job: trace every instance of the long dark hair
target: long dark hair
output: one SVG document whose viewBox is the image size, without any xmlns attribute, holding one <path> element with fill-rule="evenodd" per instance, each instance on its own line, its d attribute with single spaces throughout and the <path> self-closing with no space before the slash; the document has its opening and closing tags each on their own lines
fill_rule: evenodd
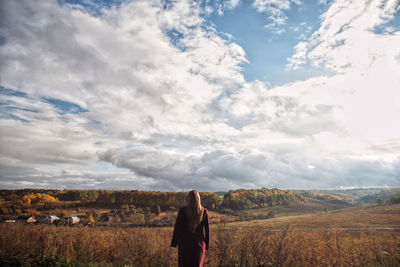
<svg viewBox="0 0 400 267">
<path fill-rule="evenodd" d="M 202 206 L 201 205 L 201 201 L 199 193 L 197 190 L 193 190 L 189 191 L 185 198 L 186 204 L 186 213 L 188 221 L 188 229 L 190 232 L 194 232 L 200 223 L 202 219 L 203 211 L 204 210 Z"/>
</svg>

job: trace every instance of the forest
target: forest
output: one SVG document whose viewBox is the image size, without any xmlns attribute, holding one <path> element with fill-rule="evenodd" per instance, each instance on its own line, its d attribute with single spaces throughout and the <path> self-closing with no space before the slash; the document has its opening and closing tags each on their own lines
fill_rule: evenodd
<svg viewBox="0 0 400 267">
<path fill-rule="evenodd" d="M 127 205 L 132 212 L 139 213 L 148 209 L 152 212 L 168 210 L 174 210 L 184 205 L 184 199 L 186 192 L 166 192 L 144 191 L 133 190 L 129 191 L 107 190 L 52 190 L 30 189 L 25 189 L 21 190 L 0 190 L 0 215 L 9 215 L 28 214 L 39 215 L 40 211 L 62 209 L 85 207 L 102 208 L 122 208 L 127 209 Z M 269 189 L 264 188 L 255 190 L 251 189 L 232 190 L 228 192 L 222 197 L 212 192 L 202 192 L 200 193 L 203 206 L 210 210 L 219 210 L 227 208 L 237 210 L 279 205 L 286 205 L 293 202 L 304 201 L 304 197 L 289 190 Z"/>
</svg>

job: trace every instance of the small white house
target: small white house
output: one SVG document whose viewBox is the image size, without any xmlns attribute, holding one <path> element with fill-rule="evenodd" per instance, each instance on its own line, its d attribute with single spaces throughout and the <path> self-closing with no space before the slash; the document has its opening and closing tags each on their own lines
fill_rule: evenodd
<svg viewBox="0 0 400 267">
<path fill-rule="evenodd" d="M 52 223 L 56 221 L 60 220 L 60 218 L 54 215 L 50 215 L 50 216 L 45 218 L 44 221 L 50 223 Z"/>
<path fill-rule="evenodd" d="M 79 217 L 75 216 L 70 216 L 72 217 L 68 217 L 68 223 L 71 224 L 79 224 L 81 220 L 80 219 Z"/>
<path fill-rule="evenodd" d="M 34 223 L 38 221 L 33 217 L 32 216 L 30 217 L 25 221 L 28 223 Z"/>
</svg>

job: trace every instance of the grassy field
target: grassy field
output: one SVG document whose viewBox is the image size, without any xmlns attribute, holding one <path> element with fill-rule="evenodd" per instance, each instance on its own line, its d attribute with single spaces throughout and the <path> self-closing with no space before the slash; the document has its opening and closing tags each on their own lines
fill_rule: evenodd
<svg viewBox="0 0 400 267">
<path fill-rule="evenodd" d="M 289 216 L 282 216 L 272 219 L 216 224 L 211 225 L 211 249 L 206 253 L 205 266 L 231 267 L 248 266 L 400 266 L 400 230 L 379 230 L 370 228 L 397 228 L 400 224 L 400 204 L 390 205 L 361 207 Z M 158 228 L 82 227 L 84 226 L 72 227 L 49 225 L 27 225 L 1 223 L 0 228 L 0 266 L 177 266 L 177 250 L 170 247 L 172 227 Z M 342 230 L 341 227 L 360 227 L 365 229 Z"/>
<path fill-rule="evenodd" d="M 349 205 L 337 204 L 333 204 L 328 202 L 314 199 L 307 198 L 305 202 L 292 203 L 288 205 L 281 205 L 255 209 L 249 209 L 244 211 L 250 214 L 254 215 L 271 212 L 275 213 L 275 217 L 298 215 L 321 212 L 326 210 L 329 211 L 341 209 L 346 208 L 351 206 Z"/>
<path fill-rule="evenodd" d="M 218 267 L 258 266 L 262 267 L 271 266 L 397 266 L 400 262 L 400 234 L 395 231 L 376 231 L 372 230 L 352 231 L 328 230 L 303 230 L 261 231 L 257 228 L 231 229 L 215 225 L 211 230 L 211 241 L 210 250 L 206 252 L 205 266 Z M 177 266 L 177 249 L 170 247 L 172 228 L 119 228 L 101 227 L 97 228 L 81 227 L 29 226 L 0 224 L 0 266 L 162 266 Z"/>
<path fill-rule="evenodd" d="M 368 228 L 400 228 L 400 204 L 395 204 L 391 205 L 373 206 L 358 207 L 334 210 L 323 211 L 306 214 L 297 215 L 296 213 L 289 213 L 290 215 L 285 215 L 277 216 L 277 218 L 257 220 L 227 223 L 227 227 L 261 227 L 271 229 L 302 228 Z M 300 213 L 305 211 L 299 211 Z"/>
</svg>

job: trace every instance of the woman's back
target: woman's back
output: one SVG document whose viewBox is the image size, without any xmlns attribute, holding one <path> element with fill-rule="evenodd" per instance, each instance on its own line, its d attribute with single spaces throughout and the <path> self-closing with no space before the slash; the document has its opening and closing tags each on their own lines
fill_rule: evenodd
<svg viewBox="0 0 400 267">
<path fill-rule="evenodd" d="M 207 209 L 203 208 L 202 218 L 200 223 L 197 226 L 193 232 L 189 230 L 188 219 L 186 210 L 186 207 L 180 208 L 178 213 L 178 217 L 181 217 L 180 220 L 182 220 L 181 224 L 182 232 L 182 238 L 188 237 L 186 239 L 194 238 L 198 241 L 202 240 L 202 241 L 206 242 L 206 239 L 205 228 L 208 228 L 208 213 Z"/>
</svg>

